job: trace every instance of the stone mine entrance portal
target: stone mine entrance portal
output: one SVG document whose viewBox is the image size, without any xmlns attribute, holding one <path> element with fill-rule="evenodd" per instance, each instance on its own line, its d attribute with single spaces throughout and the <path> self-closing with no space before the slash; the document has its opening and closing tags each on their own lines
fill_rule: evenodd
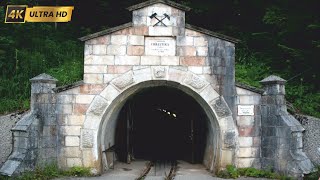
<svg viewBox="0 0 320 180">
<path fill-rule="evenodd" d="M 207 137 L 207 117 L 201 107 L 193 98 L 182 91 L 172 87 L 161 86 L 157 87 L 145 88 L 128 98 L 121 109 L 117 119 L 115 137 L 115 149 L 117 160 L 124 162 L 129 162 L 134 159 L 141 159 L 153 161 L 159 161 L 182 160 L 192 163 L 202 163 L 203 161 Z"/>
</svg>

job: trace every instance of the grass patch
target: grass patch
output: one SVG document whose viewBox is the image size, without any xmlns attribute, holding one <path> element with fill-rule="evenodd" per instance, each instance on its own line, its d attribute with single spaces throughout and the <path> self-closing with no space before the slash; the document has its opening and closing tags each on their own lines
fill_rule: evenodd
<svg viewBox="0 0 320 180">
<path fill-rule="evenodd" d="M 318 166 L 317 167 L 317 171 L 309 174 L 304 177 L 304 180 L 319 180 L 320 176 L 320 165 Z"/>
<path fill-rule="evenodd" d="M 217 176 L 221 178 L 234 179 L 241 177 L 241 176 L 246 177 L 263 178 L 278 179 L 285 180 L 289 180 L 293 179 L 293 178 L 281 175 L 280 175 L 269 170 L 261 170 L 253 168 L 236 168 L 235 166 L 231 165 L 227 165 L 226 170 L 219 171 L 217 175 Z"/>
<path fill-rule="evenodd" d="M 71 168 L 68 170 L 63 170 L 59 169 L 56 165 L 48 165 L 44 167 L 38 167 L 33 171 L 29 171 L 25 172 L 18 176 L 11 177 L 5 176 L 1 176 L 0 174 L 0 180 L 48 180 L 61 177 L 68 177 L 72 176 L 79 177 L 88 177 L 93 176 L 90 171 L 90 168 L 80 167 L 76 166 Z"/>
</svg>

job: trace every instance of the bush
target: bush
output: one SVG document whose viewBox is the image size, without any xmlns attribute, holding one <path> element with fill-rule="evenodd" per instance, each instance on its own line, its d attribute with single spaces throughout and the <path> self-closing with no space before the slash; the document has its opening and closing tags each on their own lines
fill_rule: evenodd
<svg viewBox="0 0 320 180">
<path fill-rule="evenodd" d="M 231 165 L 227 165 L 226 168 L 226 170 L 219 171 L 217 175 L 218 177 L 223 178 L 230 178 L 235 179 L 241 176 L 248 177 L 263 178 L 278 179 L 285 180 L 289 180 L 293 178 L 291 178 L 286 176 L 282 176 L 272 172 L 269 170 L 261 170 L 253 168 L 241 168 L 237 169 L 235 166 Z"/>
</svg>

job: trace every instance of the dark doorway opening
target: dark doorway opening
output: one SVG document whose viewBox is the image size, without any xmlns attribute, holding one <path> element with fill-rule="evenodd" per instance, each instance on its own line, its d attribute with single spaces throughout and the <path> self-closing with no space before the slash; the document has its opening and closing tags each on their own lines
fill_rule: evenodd
<svg viewBox="0 0 320 180">
<path fill-rule="evenodd" d="M 129 162 L 133 159 L 145 159 L 154 161 L 163 160 L 183 160 L 192 163 L 202 163 L 207 140 L 207 128 L 208 121 L 204 111 L 198 103 L 190 96 L 182 91 L 175 88 L 162 86 L 143 89 L 138 93 L 129 98 L 121 110 L 117 120 L 115 143 L 117 159 L 123 162 Z"/>
</svg>

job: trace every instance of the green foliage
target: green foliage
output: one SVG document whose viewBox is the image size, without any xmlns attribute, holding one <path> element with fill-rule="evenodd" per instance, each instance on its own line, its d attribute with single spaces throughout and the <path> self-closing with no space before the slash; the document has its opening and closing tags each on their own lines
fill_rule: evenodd
<svg viewBox="0 0 320 180">
<path fill-rule="evenodd" d="M 273 61 L 261 54 L 251 52 L 248 48 L 244 47 L 240 47 L 237 51 L 236 58 L 236 67 L 235 65 L 236 73 L 236 80 L 239 82 L 250 85 L 256 87 L 261 88 L 260 81 L 266 77 L 273 74 L 278 75 L 284 78 L 290 77 L 286 71 L 281 72 L 277 72 L 268 65 Z M 286 99 L 292 103 L 297 113 L 306 114 L 311 115 L 316 117 L 320 117 L 320 111 L 319 113 L 320 105 L 320 92 L 316 90 L 315 86 L 304 82 L 301 77 L 299 83 L 292 81 L 287 82 L 286 87 Z"/>
<path fill-rule="evenodd" d="M 269 170 L 261 170 L 253 168 L 236 168 L 235 166 L 231 165 L 227 165 L 226 168 L 226 170 L 219 171 L 217 175 L 221 178 L 226 178 L 231 179 L 229 178 L 235 179 L 242 176 L 246 177 L 265 178 L 275 179 L 288 180 L 292 179 L 292 178 L 274 173 Z"/>
<path fill-rule="evenodd" d="M 40 167 L 36 167 L 34 171 L 28 171 L 23 173 L 19 176 L 9 177 L 0 175 L 0 180 L 47 180 L 56 178 L 61 177 L 70 176 L 83 177 L 87 177 L 92 176 L 92 175 L 89 168 L 82 167 L 78 167 L 76 166 L 64 171 L 60 169 L 55 165 L 51 164 L 53 165 L 47 165 L 42 168 Z"/>
<path fill-rule="evenodd" d="M 59 80 L 58 85 L 65 85 L 82 79 L 83 65 L 83 45 L 74 37 L 73 28 L 71 32 L 68 24 L 63 26 L 61 24 L 59 32 L 56 30 L 52 24 L 41 23 L 31 24 L 27 24 L 12 26 L 0 26 L 0 70 L 1 74 L 0 79 L 0 114 L 4 114 L 18 110 L 24 110 L 29 108 L 30 88 L 29 78 L 30 79 L 42 73 L 47 73 L 55 77 Z M 27 37 L 25 31 L 29 32 Z"/>
<path fill-rule="evenodd" d="M 319 180 L 320 176 L 320 166 L 317 166 L 317 171 L 309 174 L 304 177 L 304 180 Z"/>
<path fill-rule="evenodd" d="M 68 170 L 63 172 L 62 174 L 65 176 L 76 176 L 81 177 L 85 176 L 89 177 L 87 176 L 92 176 L 92 175 L 89 168 L 74 166 L 76 167 L 73 167 Z"/>
</svg>

